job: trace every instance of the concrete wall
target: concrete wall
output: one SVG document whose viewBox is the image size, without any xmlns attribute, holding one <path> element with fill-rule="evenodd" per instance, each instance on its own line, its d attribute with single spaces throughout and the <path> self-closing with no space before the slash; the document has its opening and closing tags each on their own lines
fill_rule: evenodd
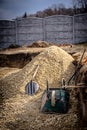
<svg viewBox="0 0 87 130">
<path fill-rule="evenodd" d="M 10 44 L 15 43 L 20 45 L 24 45 L 24 44 L 28 45 L 35 41 L 40 40 L 44 40 L 49 42 L 58 43 L 72 43 L 87 42 L 87 14 L 83 14 L 81 15 L 69 16 L 63 15 L 59 15 L 51 16 L 44 18 L 35 18 L 30 17 L 26 18 L 20 18 L 13 21 L 1 20 L 0 23 L 0 48 L 4 48 L 9 46 Z"/>
<path fill-rule="evenodd" d="M 74 18 L 74 34 L 73 32 L 74 38 L 74 43 L 85 42 L 87 42 L 87 14 L 83 14 L 81 15 L 76 15 L 72 18 Z"/>
<path fill-rule="evenodd" d="M 45 18 L 45 28 L 44 26 L 45 30 L 45 37 L 46 41 L 50 42 L 59 43 L 72 43 L 73 39 L 73 17 L 61 15 L 62 16 L 55 15 L 57 16 L 52 16 Z"/>
<path fill-rule="evenodd" d="M 15 26 L 15 21 L 1 20 L 0 23 L 0 48 L 5 48 L 9 46 L 11 44 L 16 42 L 16 38 L 15 35 L 16 37 Z"/>
<path fill-rule="evenodd" d="M 33 41 L 42 40 L 43 40 L 43 19 L 41 18 L 24 18 L 22 19 L 17 19 L 16 22 L 16 43 L 20 45 L 32 43 Z"/>
</svg>

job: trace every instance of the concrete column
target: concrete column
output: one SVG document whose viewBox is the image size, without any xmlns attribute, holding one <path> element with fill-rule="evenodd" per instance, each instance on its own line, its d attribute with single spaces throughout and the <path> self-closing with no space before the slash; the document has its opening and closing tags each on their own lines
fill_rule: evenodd
<svg viewBox="0 0 87 130">
<path fill-rule="evenodd" d="M 45 22 L 45 18 L 43 18 L 42 28 L 43 30 L 43 41 L 46 41 L 46 31 Z"/>
<path fill-rule="evenodd" d="M 15 28 L 16 40 L 16 44 L 18 44 L 18 40 L 17 29 L 18 29 L 17 26 L 17 18 L 15 21 Z"/>
<path fill-rule="evenodd" d="M 73 43 L 75 43 L 75 20 L 73 15 Z"/>
</svg>

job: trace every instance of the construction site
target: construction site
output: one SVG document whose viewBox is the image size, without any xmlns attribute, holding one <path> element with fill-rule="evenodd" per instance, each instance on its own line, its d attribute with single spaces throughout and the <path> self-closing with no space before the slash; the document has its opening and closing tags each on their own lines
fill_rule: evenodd
<svg viewBox="0 0 87 130">
<path fill-rule="evenodd" d="M 28 46 L 23 46 L 18 48 L 14 48 L 2 49 L 0 51 L 0 104 L 0 129 L 3 130 L 46 130 L 44 129 L 53 130 L 86 130 L 87 128 L 87 52 L 86 47 L 87 49 L 87 44 L 79 44 L 75 45 L 71 44 L 64 44 L 58 45 L 53 43 L 49 43 L 45 41 L 37 41 Z M 68 92 L 68 99 L 64 97 L 63 103 L 61 97 L 61 102 L 58 94 L 60 90 L 66 94 L 66 96 Z M 49 101 L 50 105 L 47 105 Z M 59 105 L 59 107 L 56 106 Z M 62 101 L 62 106 L 61 104 Z"/>
</svg>

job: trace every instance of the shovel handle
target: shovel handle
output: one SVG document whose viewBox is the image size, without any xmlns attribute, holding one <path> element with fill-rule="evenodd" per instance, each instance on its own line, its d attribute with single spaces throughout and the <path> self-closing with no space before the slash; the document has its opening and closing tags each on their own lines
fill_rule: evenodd
<svg viewBox="0 0 87 130">
<path fill-rule="evenodd" d="M 39 65 L 37 65 L 34 73 L 32 77 L 32 79 L 34 79 L 36 75 L 39 68 Z"/>
</svg>

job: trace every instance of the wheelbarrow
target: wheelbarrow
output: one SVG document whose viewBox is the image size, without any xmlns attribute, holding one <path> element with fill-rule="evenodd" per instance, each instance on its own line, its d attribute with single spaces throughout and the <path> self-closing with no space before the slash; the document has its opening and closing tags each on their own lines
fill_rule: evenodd
<svg viewBox="0 0 87 130">
<path fill-rule="evenodd" d="M 48 113 L 67 113 L 68 112 L 69 102 L 69 94 L 67 90 L 66 90 L 64 86 L 65 86 L 65 83 L 63 79 L 62 82 L 63 83 L 61 88 L 49 88 L 48 80 L 47 83 L 47 88 L 44 92 L 42 96 L 42 97 L 41 112 Z"/>
</svg>

